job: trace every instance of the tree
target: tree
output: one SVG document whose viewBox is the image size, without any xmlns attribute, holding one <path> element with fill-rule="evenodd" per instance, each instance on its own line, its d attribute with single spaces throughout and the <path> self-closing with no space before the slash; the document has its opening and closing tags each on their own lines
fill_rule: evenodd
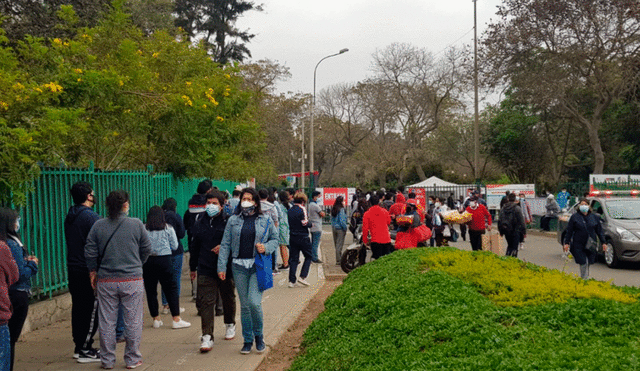
<svg viewBox="0 0 640 371">
<path fill-rule="evenodd" d="M 428 51 L 405 44 L 396 43 L 374 54 L 374 70 L 376 74 L 376 80 L 392 93 L 393 103 L 395 107 L 395 130 L 399 130 L 407 145 L 404 155 L 404 162 L 415 168 L 421 180 L 427 179 L 421 166 L 425 155 L 424 140 L 429 133 L 438 127 L 442 116 L 456 101 L 456 89 L 459 85 L 460 75 L 458 69 L 460 62 L 460 56 L 454 51 L 450 52 L 441 61 L 436 61 Z"/>
<path fill-rule="evenodd" d="M 261 5 L 256 5 L 253 1 L 237 0 L 176 0 L 175 5 L 176 18 L 175 25 L 185 30 L 193 41 L 201 40 L 209 49 L 215 61 L 221 64 L 225 64 L 231 61 L 237 61 L 241 62 L 247 57 L 252 57 L 246 45 L 255 35 L 238 29 L 234 25 L 240 16 L 251 10 L 262 10 Z"/>
<path fill-rule="evenodd" d="M 517 97 L 542 107 L 556 106 L 587 132 L 594 159 L 594 173 L 604 172 L 605 158 L 599 133 L 605 113 L 614 101 L 624 96 L 638 76 L 637 63 L 640 46 L 640 13 L 637 1 L 631 0 L 506 0 L 497 13 L 501 20 L 490 25 L 483 41 L 486 65 L 491 68 L 488 72 L 495 82 L 504 81 L 516 90 Z"/>
</svg>

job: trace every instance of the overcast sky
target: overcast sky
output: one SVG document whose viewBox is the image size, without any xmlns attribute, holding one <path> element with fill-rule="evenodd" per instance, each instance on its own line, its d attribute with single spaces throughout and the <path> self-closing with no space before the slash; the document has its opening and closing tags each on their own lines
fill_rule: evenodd
<svg viewBox="0 0 640 371">
<path fill-rule="evenodd" d="M 275 61 L 289 68 L 292 75 L 290 79 L 277 85 L 280 92 L 292 92 L 311 93 L 313 89 L 313 70 L 319 60 L 344 48 L 349 48 L 349 52 L 323 61 L 318 68 L 316 92 L 334 84 L 358 82 L 371 75 L 371 54 L 395 42 L 407 43 L 426 48 L 436 55 L 451 45 L 460 46 L 473 43 L 473 2 L 469 0 L 328 0 L 321 1 L 307 0 L 255 0 L 256 4 L 264 4 L 264 12 L 251 11 L 245 14 L 237 23 L 238 28 L 257 34 L 248 45 L 253 60 L 268 59 Z M 497 6 L 501 4 L 501 0 L 478 0 L 477 7 L 479 37 L 490 20 L 496 20 Z"/>
</svg>

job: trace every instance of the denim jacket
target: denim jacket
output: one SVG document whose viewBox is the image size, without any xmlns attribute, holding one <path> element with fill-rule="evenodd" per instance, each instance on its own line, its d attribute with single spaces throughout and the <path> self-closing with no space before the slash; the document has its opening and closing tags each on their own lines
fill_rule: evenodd
<svg viewBox="0 0 640 371">
<path fill-rule="evenodd" d="M 27 261 L 27 254 L 22 245 L 11 236 L 7 239 L 7 243 L 11 250 L 14 259 L 18 268 L 20 276 L 19 281 L 10 286 L 9 290 L 22 291 L 30 293 L 31 285 L 30 279 L 38 273 L 38 265 L 33 261 Z"/>
<path fill-rule="evenodd" d="M 226 272 L 229 258 L 237 258 L 239 254 L 240 236 L 244 220 L 244 216 L 240 215 L 232 215 L 228 220 L 220 247 L 217 272 Z M 266 250 L 265 254 L 270 254 L 274 252 L 279 245 L 279 232 L 269 216 L 262 214 L 257 217 L 255 223 L 256 235 L 255 244 L 260 243 L 264 244 Z"/>
</svg>

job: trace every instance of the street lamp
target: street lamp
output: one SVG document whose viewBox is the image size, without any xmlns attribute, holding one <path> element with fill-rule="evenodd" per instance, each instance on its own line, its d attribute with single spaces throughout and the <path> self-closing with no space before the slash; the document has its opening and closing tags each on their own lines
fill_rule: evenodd
<svg viewBox="0 0 640 371">
<path fill-rule="evenodd" d="M 314 169 L 314 113 L 315 105 L 316 83 L 316 77 L 317 69 L 321 62 L 328 58 L 332 57 L 348 52 L 349 50 L 348 48 L 344 48 L 335 54 L 329 55 L 321 59 L 316 65 L 314 70 L 313 91 L 311 110 L 310 117 L 311 115 L 310 136 L 310 186 L 315 186 L 314 181 Z"/>
</svg>

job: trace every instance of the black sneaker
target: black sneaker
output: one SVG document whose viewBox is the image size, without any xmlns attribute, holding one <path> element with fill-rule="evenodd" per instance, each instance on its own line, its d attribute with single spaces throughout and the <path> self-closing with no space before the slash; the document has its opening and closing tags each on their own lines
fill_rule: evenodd
<svg viewBox="0 0 640 371">
<path fill-rule="evenodd" d="M 320 259 L 316 259 L 311 261 L 314 263 L 317 264 L 321 264 L 323 263 Z"/>
<path fill-rule="evenodd" d="M 241 354 L 250 354 L 251 352 L 252 347 L 253 343 L 244 343 L 244 344 L 241 350 L 240 351 Z"/>
<path fill-rule="evenodd" d="M 90 349 L 88 350 L 82 350 L 79 352 L 79 356 L 77 360 L 78 363 L 86 363 L 99 362 L 101 361 L 100 357 L 100 353 L 99 350 L 95 349 Z"/>
<path fill-rule="evenodd" d="M 276 269 L 281 270 L 288 270 L 289 268 L 289 266 L 284 266 L 283 264 L 281 265 Z"/>
<path fill-rule="evenodd" d="M 264 344 L 263 336 L 257 336 L 255 337 L 256 349 L 257 353 L 262 353 L 265 351 L 266 347 L 265 342 Z"/>
</svg>

